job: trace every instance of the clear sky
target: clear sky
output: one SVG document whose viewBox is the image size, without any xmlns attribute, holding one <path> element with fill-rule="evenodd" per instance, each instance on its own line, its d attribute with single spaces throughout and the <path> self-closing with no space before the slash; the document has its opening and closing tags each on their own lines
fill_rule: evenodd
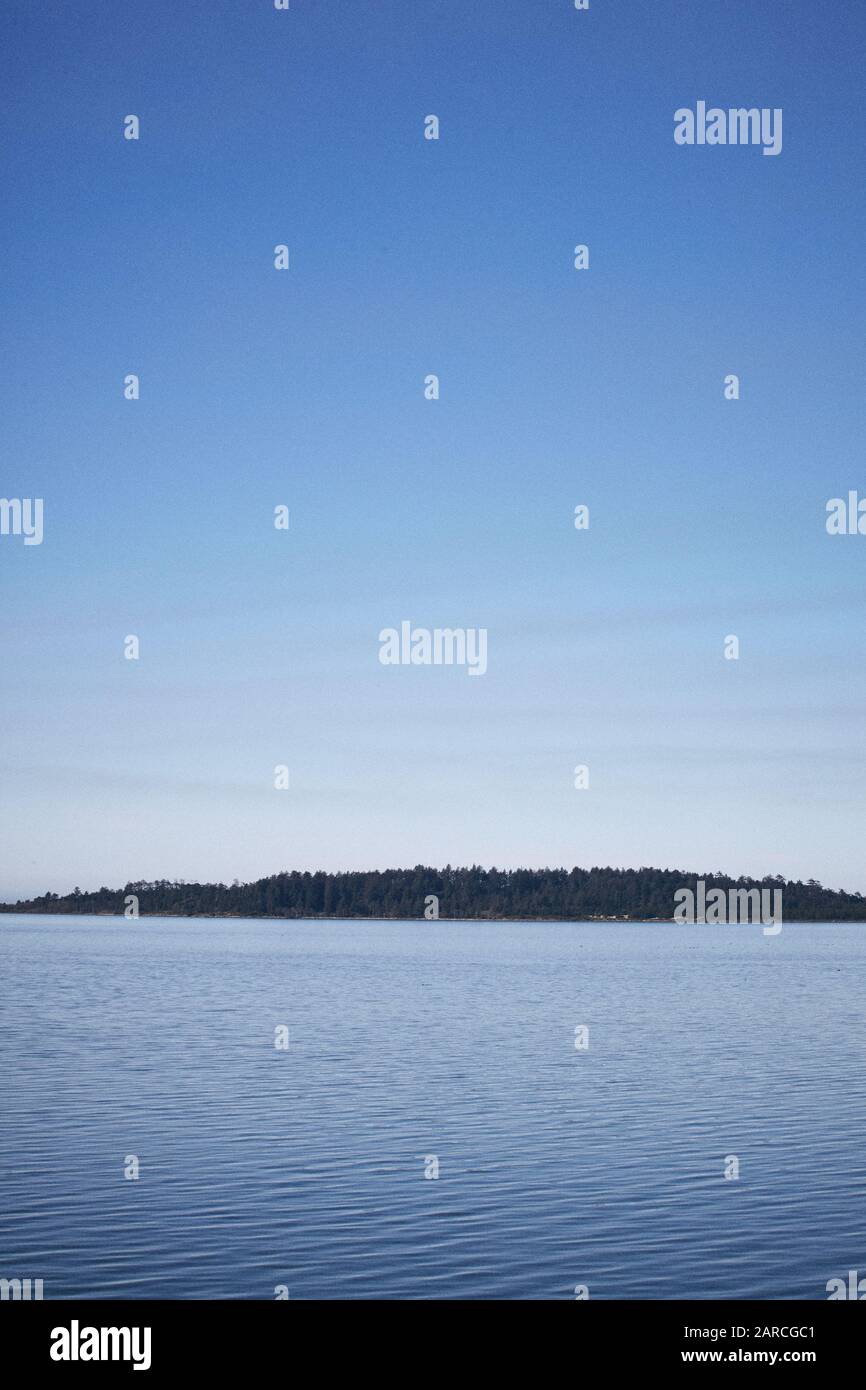
<svg viewBox="0 0 866 1390">
<path fill-rule="evenodd" d="M 431 863 L 641 865 L 819 878 L 829 886 L 865 890 L 866 536 L 828 536 L 826 501 L 866 487 L 864 460 L 864 9 L 860 2 L 596 0 L 582 13 L 568 0 L 293 0 L 287 13 L 265 0 L 91 0 L 86 5 L 8 0 L 0 13 L 4 123 L 2 496 L 44 499 L 44 543 L 1 535 L 2 898 L 145 878 L 246 879 L 288 868 L 367 868 Z M 674 111 L 697 104 L 783 108 L 783 151 L 674 144 Z M 378 633 L 407 619 L 419 627 L 486 627 L 489 669 L 381 666 Z M 126 374 L 140 375 L 140 400 L 123 399 Z M 590 269 L 573 269 L 575 244 L 590 246 Z M 141 118 L 139 141 L 122 138 L 127 114 Z M 290 246 L 290 269 L 274 270 L 274 246 Z M 740 375 L 740 400 L 724 399 L 726 374 Z M 440 140 L 422 138 L 428 114 L 440 117 Z M 589 789 L 574 789 L 574 765 L 589 765 Z M 440 400 L 424 399 L 427 374 L 440 376 Z M 576 505 L 590 506 L 589 530 L 574 530 Z M 290 530 L 274 529 L 276 505 L 290 507 Z M 127 634 L 140 638 L 140 660 L 123 658 Z M 723 658 L 726 635 L 738 635 L 740 660 Z M 289 766 L 289 790 L 274 789 L 275 765 Z"/>
</svg>

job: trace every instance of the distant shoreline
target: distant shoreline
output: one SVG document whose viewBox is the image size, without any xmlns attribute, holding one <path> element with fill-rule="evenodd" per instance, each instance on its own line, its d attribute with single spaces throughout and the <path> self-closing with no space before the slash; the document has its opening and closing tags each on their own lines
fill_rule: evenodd
<svg viewBox="0 0 866 1390">
<path fill-rule="evenodd" d="M 374 925 L 390 922 L 431 927 L 441 924 L 532 924 L 545 923 L 553 925 L 624 924 L 655 926 L 673 925 L 685 928 L 724 926 L 750 928 L 761 924 L 750 922 L 681 922 L 672 918 L 655 918 L 640 916 L 528 917 L 441 917 L 432 919 L 401 916 L 340 916 L 317 914 L 285 916 L 273 914 L 198 913 L 153 913 L 131 918 L 122 913 L 100 912 L 69 912 L 65 911 L 39 912 L 0 905 L 0 916 L 17 916 L 50 919 L 56 917 L 114 919 L 121 922 L 194 921 L 220 921 L 294 923 L 327 922 L 366 923 Z M 787 918 L 784 925 L 812 925 L 821 926 L 861 924 L 857 918 Z"/>
<path fill-rule="evenodd" d="M 137 918 L 129 918 L 122 912 L 77 912 L 60 909 L 48 911 L 11 907 L 3 903 L 0 907 L 0 915 L 15 915 L 51 918 L 57 916 L 115 918 L 122 920 L 165 920 L 310 921 L 336 921 L 377 923 L 387 921 L 434 924 L 438 921 L 459 922 L 602 922 L 638 922 L 648 924 L 675 924 L 674 918 L 654 918 L 643 916 L 614 916 L 598 915 L 579 918 L 544 916 L 463 916 L 449 917 L 442 915 L 432 919 L 399 915 L 292 914 L 240 913 L 140 913 Z"/>
<path fill-rule="evenodd" d="M 128 918 L 122 913 L 100 912 L 79 913 L 62 910 L 51 912 L 15 909 L 4 905 L 0 907 L 0 915 L 13 915 L 50 918 L 59 916 L 88 918 L 93 917 L 131 921 L 158 920 L 175 920 L 207 921 L 214 920 L 295 922 L 325 921 L 366 922 L 373 924 L 388 921 L 434 925 L 438 922 L 520 923 L 539 922 L 564 923 L 591 922 L 632 922 L 650 925 L 676 924 L 672 918 L 623 917 L 601 916 L 576 918 L 568 917 L 445 917 L 427 919 L 423 917 L 387 916 L 354 916 L 315 914 L 285 916 L 280 914 L 230 913 L 190 913 L 140 914 L 135 918 Z"/>
<path fill-rule="evenodd" d="M 172 918 L 293 920 L 609 922 L 746 921 L 823 921 L 866 920 L 866 895 L 827 888 L 812 878 L 804 882 L 773 874 L 758 878 L 669 868 L 561 867 L 501 869 L 477 865 L 436 867 L 417 863 L 413 868 L 339 871 L 287 870 L 250 882 L 203 882 L 165 879 L 129 881 L 122 887 L 51 892 L 0 905 L 0 913 L 19 913 Z"/>
</svg>

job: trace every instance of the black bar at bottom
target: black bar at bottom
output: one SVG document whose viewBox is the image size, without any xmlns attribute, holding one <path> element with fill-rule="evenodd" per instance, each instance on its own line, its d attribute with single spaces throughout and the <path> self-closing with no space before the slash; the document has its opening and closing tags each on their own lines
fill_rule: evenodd
<svg viewBox="0 0 866 1390">
<path fill-rule="evenodd" d="M 308 1301 L 58 1301 L 6 1301 L 0 1307 L 3 1365 L 15 1364 L 18 1376 L 31 1371 L 61 1376 L 98 1375 L 101 1368 L 156 1380 L 185 1373 L 229 1375 L 240 1372 L 298 1377 L 339 1369 L 342 1360 L 356 1375 L 384 1363 L 412 1379 L 419 1369 L 424 1377 L 437 1370 L 450 1378 L 463 1361 L 463 1374 L 472 1374 L 448 1334 L 458 1331 L 488 1366 L 515 1354 L 540 1358 L 533 1379 L 543 1379 L 541 1368 L 553 1354 L 565 1354 L 574 1371 L 591 1356 L 596 1370 L 658 1372 L 707 1366 L 806 1366 L 823 1373 L 854 1369 L 860 1361 L 866 1323 L 864 1312 L 841 1301 L 583 1301 L 528 1313 L 529 1304 L 507 1303 L 507 1323 L 498 1324 L 497 1303 L 447 1303 L 434 1309 L 419 1301 L 403 1308 L 388 1302 L 382 1323 L 378 1322 L 375 1303 L 356 1301 L 312 1303 Z M 424 1342 L 404 1342 L 401 1332 Z"/>
</svg>

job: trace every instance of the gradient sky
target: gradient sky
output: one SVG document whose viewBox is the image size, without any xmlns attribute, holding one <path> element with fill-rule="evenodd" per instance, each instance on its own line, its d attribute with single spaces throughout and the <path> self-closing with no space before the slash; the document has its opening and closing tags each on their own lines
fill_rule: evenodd
<svg viewBox="0 0 866 1390">
<path fill-rule="evenodd" d="M 150 878 L 243 880 L 290 868 L 366 868 L 430 863 L 643 865 L 818 878 L 830 886 L 864 890 L 865 536 L 827 536 L 826 500 L 866 486 L 864 463 L 864 11 L 860 2 L 596 0 L 582 13 L 567 0 L 295 0 L 286 14 L 266 0 L 93 0 L 85 5 L 8 0 L 0 14 L 4 104 L 2 496 L 45 498 L 44 544 L 0 536 L 3 898 Z M 378 632 L 401 622 L 489 629 L 489 672 L 380 666 Z M 697 103 L 784 108 L 783 151 L 675 146 L 673 112 Z M 575 243 L 590 245 L 590 271 L 573 270 Z M 121 138 L 126 114 L 141 117 L 140 141 Z M 726 373 L 740 374 L 741 400 L 723 399 Z M 275 244 L 291 247 L 290 271 L 273 270 Z M 425 374 L 441 376 L 441 400 L 424 400 Z M 590 765 L 590 790 L 574 790 L 574 764 Z M 125 634 L 140 637 L 140 661 L 123 660 Z M 141 400 L 122 397 L 128 372 L 140 374 Z M 576 504 L 590 505 L 590 531 L 574 531 Z M 421 138 L 429 113 L 442 121 L 438 143 Z M 740 661 L 723 660 L 726 634 L 739 635 Z M 290 766 L 290 790 L 273 789 L 273 767 Z M 272 527 L 277 503 L 291 508 L 289 532 Z"/>
</svg>

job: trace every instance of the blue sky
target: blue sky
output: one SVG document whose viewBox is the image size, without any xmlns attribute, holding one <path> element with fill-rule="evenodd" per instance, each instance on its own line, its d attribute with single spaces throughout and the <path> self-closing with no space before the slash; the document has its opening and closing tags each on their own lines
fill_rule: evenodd
<svg viewBox="0 0 866 1390">
<path fill-rule="evenodd" d="M 66 4 L 12 0 L 1 11 L 4 129 L 2 496 L 45 498 L 43 545 L 0 536 L 3 898 L 146 878 L 248 879 L 286 868 L 357 868 L 428 863 L 654 865 L 790 875 L 864 891 L 864 536 L 828 537 L 825 502 L 866 484 L 863 462 L 863 7 L 853 4 L 595 0 L 581 13 L 566 0 L 296 1 L 283 13 L 266 0 Z M 489 630 L 488 672 L 380 666 L 378 632 L 401 622 Z M 783 152 L 675 145 L 673 111 L 703 99 L 715 105 L 783 108 Z M 141 400 L 123 399 L 125 374 L 140 375 Z M 741 400 L 724 400 L 723 378 L 740 375 Z M 590 270 L 572 268 L 576 243 L 590 246 Z M 575 764 L 590 765 L 590 790 L 574 790 Z M 140 637 L 140 661 L 123 660 L 126 634 Z M 289 791 L 273 789 L 274 765 L 290 767 Z M 428 113 L 441 119 L 439 142 L 422 139 Z M 440 400 L 423 399 L 426 374 L 440 376 Z M 128 113 L 140 116 L 140 140 L 122 139 Z M 740 637 L 740 661 L 722 658 L 728 633 Z M 290 270 L 272 268 L 278 243 L 290 246 Z M 572 526 L 577 503 L 590 506 L 589 531 Z M 291 508 L 288 533 L 272 527 L 279 503 Z"/>
</svg>

